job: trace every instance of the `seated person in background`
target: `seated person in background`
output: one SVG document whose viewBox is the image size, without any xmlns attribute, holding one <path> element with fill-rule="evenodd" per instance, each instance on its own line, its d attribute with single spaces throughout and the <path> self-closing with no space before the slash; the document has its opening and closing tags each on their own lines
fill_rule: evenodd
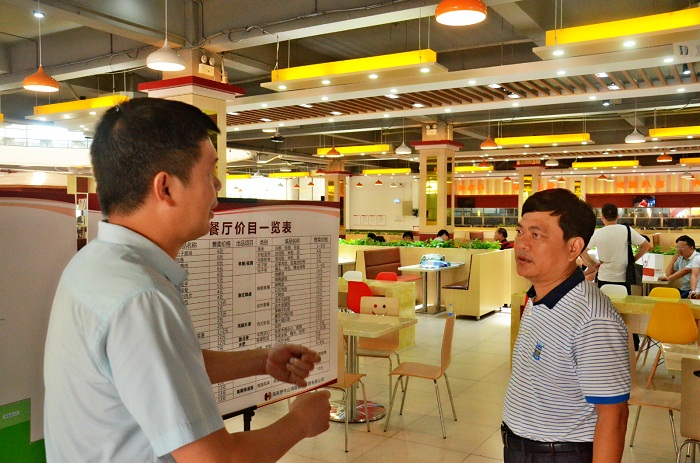
<svg viewBox="0 0 700 463">
<path fill-rule="evenodd" d="M 501 227 L 496 230 L 494 234 L 494 240 L 500 243 L 500 250 L 508 249 L 512 249 L 514 244 L 507 240 L 507 230 Z"/>
<path fill-rule="evenodd" d="M 386 242 L 385 236 L 379 235 L 377 237 L 376 235 L 375 241 L 379 243 L 383 243 Z"/>
<path fill-rule="evenodd" d="M 695 250 L 695 241 L 687 235 L 683 235 L 676 239 L 676 246 L 677 254 L 673 256 L 671 261 L 665 270 L 666 275 L 658 278 L 662 281 L 671 281 L 679 279 L 681 283 L 680 288 L 681 298 L 688 298 L 691 288 L 691 281 L 693 265 L 698 265 L 694 262 L 699 255 Z"/>
<path fill-rule="evenodd" d="M 368 239 L 375 240 L 376 242 L 377 237 L 374 233 L 370 232 L 371 233 L 368 233 L 366 238 Z"/>
<path fill-rule="evenodd" d="M 402 236 L 402 240 L 405 241 L 412 241 L 414 240 L 413 233 L 409 231 L 405 231 Z"/>
<path fill-rule="evenodd" d="M 438 230 L 437 236 L 435 239 L 435 240 L 440 241 L 447 241 L 450 239 L 448 230 L 442 229 L 439 232 Z"/>
</svg>

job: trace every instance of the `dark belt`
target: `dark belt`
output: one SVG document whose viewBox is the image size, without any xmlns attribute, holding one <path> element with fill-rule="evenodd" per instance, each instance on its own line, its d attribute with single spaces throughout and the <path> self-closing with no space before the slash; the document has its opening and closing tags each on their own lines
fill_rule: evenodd
<svg viewBox="0 0 700 463">
<path fill-rule="evenodd" d="M 524 453 L 544 453 L 548 454 L 563 453 L 574 453 L 578 454 L 587 452 L 592 453 L 593 447 L 593 442 L 546 442 L 536 441 L 518 436 L 511 431 L 505 423 L 501 424 L 501 435 L 503 444 L 506 448 L 510 448 L 515 450 L 519 450 Z"/>
</svg>

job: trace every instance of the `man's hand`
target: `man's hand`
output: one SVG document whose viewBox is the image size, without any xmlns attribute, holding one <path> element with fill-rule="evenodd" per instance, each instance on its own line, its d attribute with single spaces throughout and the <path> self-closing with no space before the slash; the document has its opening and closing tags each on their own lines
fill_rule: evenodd
<svg viewBox="0 0 700 463">
<path fill-rule="evenodd" d="M 305 428 L 305 435 L 307 438 L 315 436 L 327 430 L 330 426 L 330 406 L 329 399 L 331 395 L 329 391 L 325 390 L 320 390 L 322 391 L 306 393 L 298 396 L 293 402 L 290 407 L 290 415 L 295 415 L 299 418 L 297 424 L 301 427 Z"/>
<path fill-rule="evenodd" d="M 316 363 L 319 363 L 321 359 L 318 353 L 303 346 L 290 344 L 283 344 L 274 346 L 268 350 L 268 356 L 264 359 L 263 368 L 265 372 L 276 379 L 296 385 L 300 387 L 305 387 L 307 383 L 305 379 L 313 369 Z"/>
</svg>

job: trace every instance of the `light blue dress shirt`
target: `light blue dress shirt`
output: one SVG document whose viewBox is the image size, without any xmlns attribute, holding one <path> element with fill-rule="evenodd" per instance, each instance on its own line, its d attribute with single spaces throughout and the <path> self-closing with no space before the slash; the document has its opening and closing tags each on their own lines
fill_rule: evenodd
<svg viewBox="0 0 700 463">
<path fill-rule="evenodd" d="M 223 422 L 216 405 L 195 331 L 179 291 L 188 274 L 159 247 L 144 237 L 124 227 L 100 222 L 97 238 L 76 254 L 64 271 L 53 302 L 45 351 L 44 375 L 45 383 L 45 439 L 48 462 L 154 462 L 173 461 L 170 452 L 222 428 Z"/>
</svg>

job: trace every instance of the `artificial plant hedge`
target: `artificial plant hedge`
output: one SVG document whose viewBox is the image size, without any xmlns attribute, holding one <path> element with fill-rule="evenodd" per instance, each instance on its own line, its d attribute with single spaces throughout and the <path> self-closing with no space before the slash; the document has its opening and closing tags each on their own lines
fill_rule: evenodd
<svg viewBox="0 0 700 463">
<path fill-rule="evenodd" d="M 495 242 L 489 242 L 476 239 L 469 242 L 456 242 L 453 240 L 442 241 L 438 240 L 414 241 L 407 241 L 399 240 L 383 242 L 378 242 L 370 238 L 352 239 L 348 240 L 340 238 L 338 243 L 345 245 L 361 245 L 384 246 L 422 247 L 423 248 L 453 248 L 476 249 L 500 249 L 500 244 Z"/>
</svg>

